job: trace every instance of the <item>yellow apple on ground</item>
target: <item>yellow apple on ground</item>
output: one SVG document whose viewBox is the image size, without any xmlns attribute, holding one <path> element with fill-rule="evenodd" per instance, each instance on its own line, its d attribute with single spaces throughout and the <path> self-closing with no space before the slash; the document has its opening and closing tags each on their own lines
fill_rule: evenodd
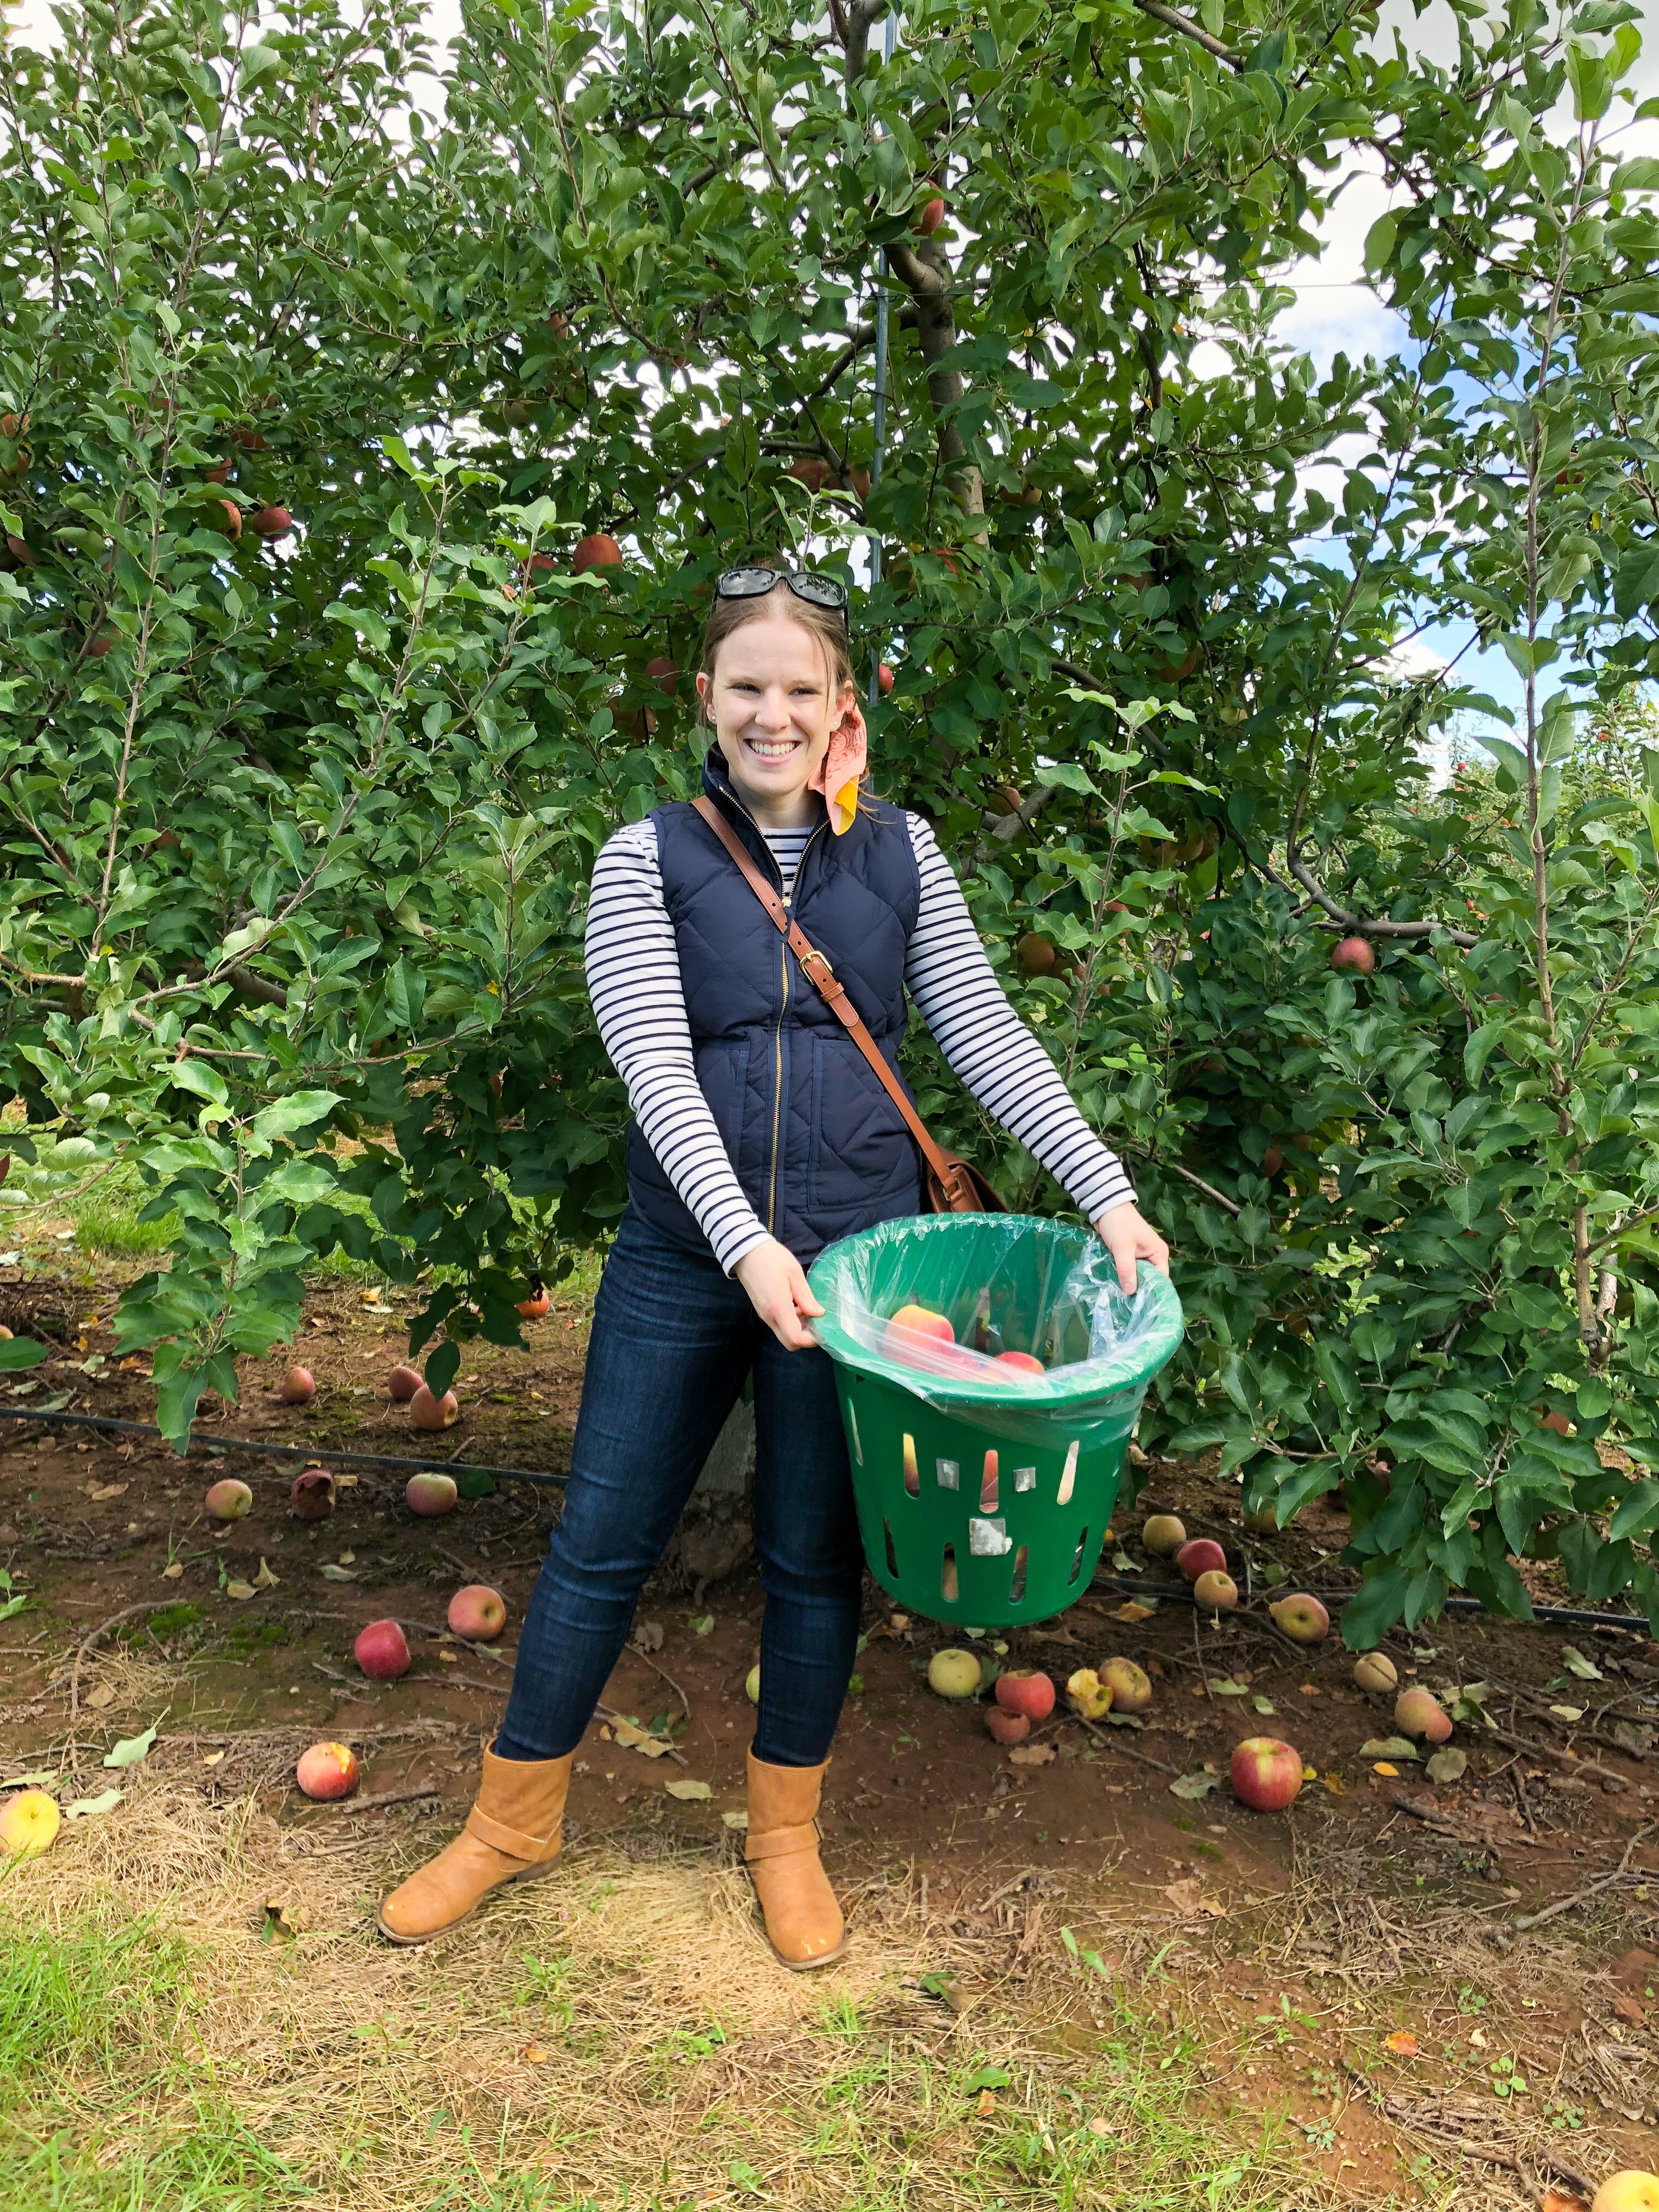
<svg viewBox="0 0 1659 2212">
<path fill-rule="evenodd" d="M 937 1695 L 951 1701 L 963 1701 L 977 1695 L 981 1686 L 981 1666 L 977 1655 L 957 1647 L 947 1647 L 932 1655 L 927 1669 L 928 1684 Z"/>
<path fill-rule="evenodd" d="M 1173 1558 L 1187 1542 L 1187 1531 L 1182 1521 L 1173 1514 L 1156 1514 L 1150 1516 L 1141 1528 L 1141 1540 L 1145 1548 L 1152 1556 Z"/>
<path fill-rule="evenodd" d="M 1358 1687 L 1370 1693 L 1381 1694 L 1395 1691 L 1397 1686 L 1397 1672 L 1392 1661 L 1382 1651 L 1363 1654 L 1355 1663 L 1352 1678 Z"/>
<path fill-rule="evenodd" d="M 1194 1586 L 1194 1601 L 1200 1608 L 1216 1612 L 1235 1609 L 1238 1601 L 1237 1588 L 1231 1577 L 1218 1570 L 1210 1570 L 1200 1575 Z"/>
<path fill-rule="evenodd" d="M 1642 2170 L 1624 2170 L 1610 2177 L 1597 2191 L 1590 2212 L 1659 2212 L 1659 2177 Z"/>
<path fill-rule="evenodd" d="M 246 1484 L 234 1478 L 224 1478 L 212 1485 L 204 1495 L 204 1508 L 213 1519 L 228 1522 L 242 1518 L 250 1511 L 253 1502 L 252 1492 Z"/>
<path fill-rule="evenodd" d="M 1270 1604 L 1267 1609 L 1272 1619 L 1283 1633 L 1299 1644 L 1310 1644 L 1322 1641 L 1328 1632 L 1330 1624 L 1328 1610 L 1319 1600 L 1306 1593 L 1296 1593 Z"/>
<path fill-rule="evenodd" d="M 1431 1691 L 1419 1686 L 1403 1691 L 1395 1702 L 1395 1722 L 1404 1735 L 1437 1743 L 1444 1742 L 1453 1733 L 1453 1722 Z"/>
<path fill-rule="evenodd" d="M 60 1811 L 53 1797 L 40 1790 L 26 1790 L 9 1798 L 0 1808 L 0 1856 L 17 1859 L 36 1857 L 46 1851 L 56 1838 L 61 1821 Z"/>
<path fill-rule="evenodd" d="M 1112 1711 L 1137 1715 L 1149 1708 L 1153 1698 L 1151 1680 L 1140 1666 L 1126 1656 L 1115 1656 L 1109 1659 L 1099 1671 L 1102 1682 L 1110 1688 Z"/>
<path fill-rule="evenodd" d="M 760 1667 L 757 1662 L 750 1670 L 745 1679 L 744 1687 L 746 1695 L 751 1704 L 758 1705 L 760 1682 Z"/>
<path fill-rule="evenodd" d="M 1075 1670 L 1068 1679 L 1066 1686 L 1066 1698 L 1074 1712 L 1086 1721 L 1101 1721 L 1112 1708 L 1114 1692 L 1109 1684 L 1102 1680 L 1094 1668 L 1083 1668 Z"/>
</svg>

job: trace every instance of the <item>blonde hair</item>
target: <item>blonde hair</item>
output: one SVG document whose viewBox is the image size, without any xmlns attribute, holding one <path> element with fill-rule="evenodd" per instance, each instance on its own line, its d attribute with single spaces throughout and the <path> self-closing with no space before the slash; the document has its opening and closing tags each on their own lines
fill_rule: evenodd
<svg viewBox="0 0 1659 2212">
<path fill-rule="evenodd" d="M 844 684 L 855 683 L 851 659 L 849 631 L 844 611 L 804 600 L 783 584 L 783 571 L 779 570 L 779 584 L 765 593 L 745 598 L 713 599 L 704 628 L 699 671 L 712 681 L 719 647 L 745 623 L 781 611 L 815 636 L 823 653 L 829 677 L 831 704 Z M 699 702 L 698 722 L 707 730 L 714 727 L 707 698 Z"/>
</svg>

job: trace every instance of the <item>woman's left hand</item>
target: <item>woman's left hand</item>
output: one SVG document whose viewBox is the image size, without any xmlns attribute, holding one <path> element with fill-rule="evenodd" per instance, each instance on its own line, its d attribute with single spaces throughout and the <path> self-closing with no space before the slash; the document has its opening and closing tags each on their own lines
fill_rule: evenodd
<svg viewBox="0 0 1659 2212">
<path fill-rule="evenodd" d="M 1137 1262 L 1144 1258 L 1165 1276 L 1170 1273 L 1168 1244 L 1140 1214 L 1133 1202 L 1125 1201 L 1097 1218 L 1092 1226 L 1111 1254 L 1117 1268 L 1120 1285 L 1125 1293 L 1133 1296 L 1137 1287 Z"/>
</svg>

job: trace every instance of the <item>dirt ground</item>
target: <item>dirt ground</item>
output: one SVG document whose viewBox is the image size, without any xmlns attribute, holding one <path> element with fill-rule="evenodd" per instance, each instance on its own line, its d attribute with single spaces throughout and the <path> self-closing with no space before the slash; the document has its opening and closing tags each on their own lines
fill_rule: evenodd
<svg viewBox="0 0 1659 2212">
<path fill-rule="evenodd" d="M 690 1916 L 707 1973 L 678 1984 L 691 2019 L 739 1973 L 771 1993 L 767 2034 L 848 1990 L 902 1992 L 929 2033 L 958 2039 L 996 2019 L 1081 2062 L 1128 2008 L 1192 2071 L 1206 2128 L 1244 2148 L 1231 2203 L 1569 2206 L 1613 2167 L 1656 2163 L 1659 1958 L 1659 1650 L 1641 1632 L 1447 1620 L 1387 1644 L 1401 1675 L 1452 1696 L 1475 1682 L 1492 1727 L 1459 1725 L 1463 1775 L 1432 1784 L 1417 1762 L 1360 1749 L 1394 1733 L 1389 1705 L 1356 1690 L 1340 1641 L 1297 1647 L 1266 1617 L 1263 1589 L 1340 1590 L 1346 1520 L 1326 1501 L 1272 1538 L 1243 1534 L 1236 1489 L 1200 1466 L 1152 1466 L 1087 1596 L 1054 1622 L 980 1639 L 991 1660 L 1066 1674 L 1121 1651 L 1154 1674 L 1155 1702 L 1140 1725 L 1091 1729 L 1059 1713 L 1012 1755 L 988 1739 L 979 1710 L 930 1695 L 926 1662 L 952 1634 L 867 1589 L 865 1641 L 825 1792 L 824 1859 L 851 1901 L 853 1960 L 826 1977 L 782 1977 L 759 1950 L 737 1859 L 761 1594 L 750 1560 L 694 1583 L 676 1546 L 653 1583 L 604 1702 L 650 1740 L 635 1749 L 599 1717 L 578 1757 L 566 1832 L 572 1881 L 597 1871 Z M 556 1488 L 503 1483 L 437 1522 L 409 1512 L 395 1472 L 361 1470 L 324 1522 L 301 1522 L 288 1502 L 295 1464 L 0 1420 L 0 1563 L 24 1603 L 0 1625 L 0 1779 L 46 1773 L 63 1803 L 123 1793 L 67 1825 L 53 1852 L 0 1887 L 0 1910 L 27 1916 L 33 1881 L 59 1911 L 108 1893 L 150 1911 L 216 1867 L 216 1936 L 244 1946 L 325 1929 L 409 1996 L 434 1954 L 375 1960 L 368 1923 L 377 1885 L 430 1850 L 460 1820 L 505 1691 L 513 1643 L 559 1502 Z M 241 1406 L 204 1409 L 204 1430 L 313 1449 L 419 1453 L 556 1474 L 567 1464 L 587 1322 L 580 1301 L 528 1326 L 531 1354 L 469 1349 L 459 1427 L 420 1439 L 384 1386 L 405 1344 L 406 1314 L 344 1284 L 310 1297 L 301 1344 L 241 1364 Z M 114 1361 L 106 1328 L 114 1291 L 40 1274 L 0 1292 L 0 1321 L 53 1343 L 52 1364 L 0 1389 L 0 1407 L 152 1418 L 148 1361 Z M 1139 1595 L 1173 1578 L 1137 1535 L 1154 1506 L 1227 1544 L 1253 1602 L 1216 1625 L 1173 1597 L 1143 1608 Z M 1258 1731 L 1286 1736 L 1315 1772 L 1290 1814 L 1266 1817 L 1234 1802 L 1224 1774 L 1233 1744 Z M 313 1807 L 293 1786 L 295 1757 L 318 1737 L 350 1742 L 364 1769 L 356 1800 Z M 498 1650 L 461 1645 L 443 1629 L 449 1594 L 477 1580 L 504 1594 L 509 1626 Z M 357 1628 L 386 1615 L 405 1624 L 415 1665 L 398 1682 L 368 1683 L 350 1657 Z M 748 2202 L 725 2152 L 672 2181 L 690 2203 Z M 574 1909 L 555 1881 L 499 1923 L 555 1942 Z M 226 1529 L 205 1518 L 203 1491 L 223 1474 L 251 1483 L 254 1510 Z M 301 1355 L 319 1386 L 310 1407 L 280 1406 L 273 1383 Z M 1085 2175 L 1066 2203 L 1161 2204 Z M 959 2168 L 985 2100 L 1014 2094 L 993 2083 L 952 2126 Z M 1265 2128 L 1274 2138 L 1267 2196 L 1245 2185 Z M 154 1726 L 147 1755 L 112 1771 L 107 1753 Z M 894 2203 L 967 2203 L 944 2185 Z M 356 2189 L 353 2203 L 440 2202 Z M 766 2201 L 825 2203 L 805 2182 Z M 1061 2201 L 1008 2185 L 1007 2203 Z"/>
</svg>

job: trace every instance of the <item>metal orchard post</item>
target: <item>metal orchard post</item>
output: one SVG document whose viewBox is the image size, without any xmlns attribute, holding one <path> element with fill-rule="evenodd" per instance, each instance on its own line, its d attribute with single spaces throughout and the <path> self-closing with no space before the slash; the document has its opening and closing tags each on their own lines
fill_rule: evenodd
<svg viewBox="0 0 1659 2212">
<path fill-rule="evenodd" d="M 879 249 L 876 307 L 875 371 L 871 481 L 872 493 L 881 476 L 886 424 L 885 388 L 888 362 L 888 298 L 886 283 L 888 263 L 885 247 Z M 873 588 L 882 577 L 882 546 L 878 533 L 872 532 L 869 534 L 871 583 Z M 878 697 L 879 647 L 872 644 L 868 692 L 869 705 L 873 711 Z M 895 48 L 896 17 L 890 11 L 884 21 L 884 59 L 890 63 Z"/>
</svg>

